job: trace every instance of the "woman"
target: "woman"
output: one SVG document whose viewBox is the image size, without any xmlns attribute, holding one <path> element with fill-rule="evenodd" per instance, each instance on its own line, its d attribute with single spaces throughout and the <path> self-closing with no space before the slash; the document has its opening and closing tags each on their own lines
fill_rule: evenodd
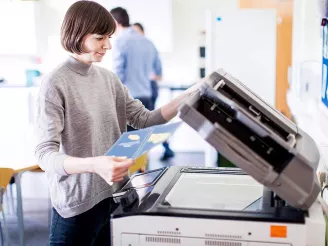
<svg viewBox="0 0 328 246">
<path fill-rule="evenodd" d="M 153 111 L 146 110 L 140 101 L 132 98 L 128 91 L 115 74 L 103 68 L 93 65 L 94 61 L 100 63 L 107 51 L 111 49 L 110 38 L 115 31 L 115 21 L 107 10 L 99 4 L 89 1 L 80 1 L 73 4 L 68 10 L 63 21 L 61 31 L 61 44 L 71 55 L 44 79 L 41 86 L 38 105 L 38 129 L 39 143 L 36 148 L 36 154 L 39 160 L 40 167 L 46 172 L 53 206 L 50 236 L 50 245 L 110 245 L 110 234 L 109 223 L 110 215 L 114 208 L 114 204 L 111 196 L 116 187 L 127 177 L 128 169 L 134 162 L 123 157 L 109 157 L 103 155 L 126 129 L 127 124 L 137 129 L 165 123 L 176 116 L 179 104 L 198 88 L 193 86 L 180 96 L 161 108 Z"/>
</svg>

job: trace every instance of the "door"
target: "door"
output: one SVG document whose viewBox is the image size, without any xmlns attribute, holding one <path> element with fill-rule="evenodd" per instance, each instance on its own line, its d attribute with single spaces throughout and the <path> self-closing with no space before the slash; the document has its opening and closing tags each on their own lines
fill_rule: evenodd
<svg viewBox="0 0 328 246">
<path fill-rule="evenodd" d="M 270 105 L 275 106 L 276 62 L 276 15 L 275 10 L 264 9 L 264 10 L 243 9 L 234 11 L 219 11 L 207 13 L 206 44 L 206 69 L 207 73 L 219 68 L 222 68 L 243 83 Z"/>
</svg>

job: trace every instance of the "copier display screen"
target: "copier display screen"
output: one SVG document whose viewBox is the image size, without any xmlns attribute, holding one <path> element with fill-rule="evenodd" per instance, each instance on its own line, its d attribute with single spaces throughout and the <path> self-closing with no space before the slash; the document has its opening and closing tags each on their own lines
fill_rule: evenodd
<svg viewBox="0 0 328 246">
<path fill-rule="evenodd" d="M 169 205 L 174 208 L 199 209 L 231 210 L 238 211 L 243 210 L 254 211 L 259 210 L 261 206 L 261 202 L 254 202 L 263 196 L 263 186 L 251 177 L 247 175 L 212 174 L 200 173 L 183 173 L 166 197 L 162 205 Z"/>
<path fill-rule="evenodd" d="M 135 189 L 146 187 L 153 184 L 163 172 L 165 170 L 163 169 L 157 169 L 143 174 L 139 174 L 131 177 L 130 181 L 122 188 L 122 191 L 132 188 L 136 188 Z"/>
</svg>

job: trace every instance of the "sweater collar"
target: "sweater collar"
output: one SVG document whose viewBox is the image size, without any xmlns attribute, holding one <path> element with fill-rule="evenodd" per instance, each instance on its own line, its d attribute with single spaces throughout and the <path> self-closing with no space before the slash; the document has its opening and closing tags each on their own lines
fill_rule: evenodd
<svg viewBox="0 0 328 246">
<path fill-rule="evenodd" d="M 72 70 L 79 74 L 86 76 L 87 75 L 91 72 L 92 66 L 91 64 L 86 64 L 81 62 L 77 60 L 71 56 L 70 55 L 64 64 Z"/>
</svg>

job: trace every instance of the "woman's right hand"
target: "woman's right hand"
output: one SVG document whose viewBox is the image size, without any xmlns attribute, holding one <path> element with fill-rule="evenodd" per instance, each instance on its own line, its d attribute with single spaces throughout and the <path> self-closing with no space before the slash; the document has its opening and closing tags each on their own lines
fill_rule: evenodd
<svg viewBox="0 0 328 246">
<path fill-rule="evenodd" d="M 135 162 L 135 161 L 131 159 L 127 159 L 126 157 L 104 156 L 100 156 L 98 157 L 93 157 L 91 161 L 92 161 L 92 167 L 93 172 L 99 174 L 108 184 L 112 184 L 114 182 L 119 182 L 123 180 L 124 176 L 128 175 L 128 170 Z"/>
</svg>

